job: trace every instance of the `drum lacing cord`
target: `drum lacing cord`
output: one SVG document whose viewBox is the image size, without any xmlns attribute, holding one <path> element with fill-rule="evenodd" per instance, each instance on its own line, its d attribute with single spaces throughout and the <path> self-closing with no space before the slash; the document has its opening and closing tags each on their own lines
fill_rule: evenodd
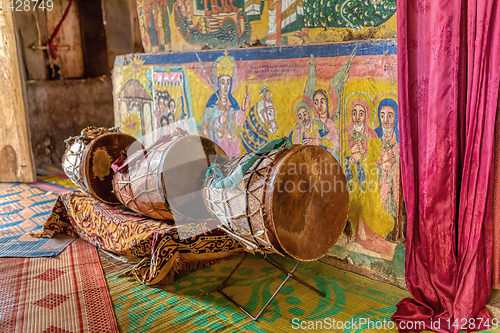
<svg viewBox="0 0 500 333">
<path fill-rule="evenodd" d="M 232 197 L 238 197 L 237 193 L 231 197 L 228 196 L 228 191 L 222 190 L 220 193 L 221 206 L 217 205 L 214 205 L 212 198 L 212 191 L 219 190 L 212 186 L 214 178 L 208 178 L 205 188 L 204 197 L 209 200 L 204 201 L 210 205 L 210 209 L 221 222 L 222 222 L 219 228 L 238 240 L 250 250 L 253 252 L 257 249 L 257 251 L 265 254 L 267 252 L 261 245 L 258 240 L 255 240 L 256 244 L 244 238 L 239 236 L 237 230 L 235 230 L 230 222 L 232 218 L 248 217 L 248 213 L 246 209 L 245 214 L 240 214 L 233 216 L 229 213 L 230 205 L 229 203 Z M 217 162 L 217 156 L 216 161 L 211 164 L 216 165 L 221 169 L 214 168 L 213 173 L 217 176 L 223 176 L 222 165 Z M 245 158 L 246 154 L 236 159 L 231 160 L 228 164 L 231 166 L 223 165 L 230 169 L 232 164 L 240 165 L 240 161 Z M 244 199 L 248 202 L 248 198 Z M 263 153 L 258 155 L 263 156 Z M 218 215 L 222 213 L 222 216 Z"/>
<path fill-rule="evenodd" d="M 207 170 L 206 175 L 206 181 L 213 175 L 218 176 L 212 182 L 211 186 L 220 189 L 231 187 L 232 191 L 236 189 L 243 179 L 245 175 L 250 169 L 251 173 L 245 189 L 246 211 L 246 217 L 250 232 L 252 237 L 258 246 L 259 250 L 264 254 L 268 253 L 256 237 L 249 216 L 249 188 L 253 175 L 259 172 L 255 171 L 273 150 L 279 150 L 292 145 L 291 140 L 287 137 L 283 137 L 283 138 L 270 141 L 263 146 L 258 150 L 246 161 L 228 176 L 224 177 L 220 164 L 216 163 L 212 163 Z M 226 209 L 224 205 L 225 214 L 227 215 Z M 223 198 L 227 193 L 223 192 Z M 262 179 L 263 176 L 259 174 Z"/>
<path fill-rule="evenodd" d="M 259 153 L 261 157 L 259 158 L 258 162 L 253 165 L 250 176 L 246 184 L 245 189 L 246 211 L 246 218 L 252 237 L 256 243 L 261 252 L 266 257 L 268 252 L 257 238 L 254 232 L 252 224 L 250 220 L 249 213 L 249 193 L 250 193 L 249 189 L 251 182 L 252 178 L 257 172 L 261 178 L 265 178 L 261 174 L 256 171 L 260 165 L 268 156 L 270 152 L 263 153 Z M 257 153 L 253 155 L 255 156 L 257 154 Z"/>
<path fill-rule="evenodd" d="M 177 128 L 174 132 L 168 135 L 165 135 L 159 138 L 158 140 L 148 147 L 142 150 L 142 154 L 138 154 L 133 158 L 129 160 L 125 159 L 121 159 L 121 157 L 112 163 L 112 168 L 114 172 L 127 173 L 128 171 L 128 166 L 135 164 L 140 160 L 147 157 L 150 152 L 159 145 L 170 142 L 173 138 L 185 136 L 189 133 L 181 128 Z"/>
<path fill-rule="evenodd" d="M 208 168 L 205 177 L 205 183 L 209 182 L 209 178 L 213 173 L 219 178 L 223 177 L 224 175 L 222 171 L 222 165 L 225 160 L 221 155 L 216 155 L 215 160 Z M 214 212 L 222 210 L 225 217 L 229 220 L 229 213 L 227 209 L 227 202 L 228 200 L 226 191 L 221 192 L 222 198 L 222 209 L 218 206 L 216 210 L 211 199 L 212 195 L 211 194 L 211 187 L 209 184 L 207 192 L 210 206 L 211 211 Z M 229 228 L 233 233 L 235 231 L 229 227 Z M 213 184 L 214 179 L 212 179 Z M 228 222 L 228 226 L 230 225 Z"/>
<path fill-rule="evenodd" d="M 128 207 L 132 201 L 137 208 L 141 206 L 137 201 L 140 196 L 144 195 L 149 203 L 156 202 L 149 196 L 153 193 L 160 187 L 163 189 L 160 194 L 160 197 L 163 202 L 167 202 L 166 194 L 164 192 L 164 186 L 158 186 L 160 185 L 149 187 L 148 181 L 150 175 L 155 174 L 157 175 L 157 181 L 163 183 L 163 173 L 158 174 L 158 169 L 151 171 L 151 163 L 153 159 L 150 157 L 147 161 L 147 172 L 135 177 L 141 178 L 145 177 L 145 189 L 138 194 L 132 187 L 134 182 L 132 177 L 127 181 L 121 180 L 116 182 L 120 187 L 118 193 L 114 193 L 122 199 L 126 207 Z M 170 134 L 163 136 L 154 143 L 145 149 L 142 150 L 142 153 L 136 153 L 136 156 L 132 155 L 129 160 L 125 154 L 112 163 L 112 168 L 115 173 L 127 174 L 129 170 L 129 166 L 133 168 L 137 166 L 139 162 L 145 159 L 150 155 L 158 152 L 157 147 L 161 145 L 169 142 L 178 137 L 184 137 L 189 133 L 179 127 Z M 154 205 L 150 205 L 148 212 L 141 212 L 141 214 L 147 214 L 154 212 L 164 218 L 168 218 L 163 213 L 164 210 L 171 214 L 171 209 L 167 209 L 166 205 L 163 209 L 159 210 Z M 128 193 L 132 195 L 125 199 L 122 193 L 126 187 L 128 189 Z M 163 150 L 160 154 L 166 154 Z M 164 156 L 160 159 L 165 160 Z M 163 164 L 159 164 L 158 167 Z"/>
<path fill-rule="evenodd" d="M 66 146 L 68 149 L 75 141 L 79 140 L 82 141 L 86 144 L 95 138 L 101 135 L 108 133 L 115 132 L 119 132 L 119 131 L 118 127 L 113 127 L 109 128 L 101 127 L 90 126 L 85 128 L 81 131 L 80 135 L 71 137 L 65 140 Z"/>
</svg>

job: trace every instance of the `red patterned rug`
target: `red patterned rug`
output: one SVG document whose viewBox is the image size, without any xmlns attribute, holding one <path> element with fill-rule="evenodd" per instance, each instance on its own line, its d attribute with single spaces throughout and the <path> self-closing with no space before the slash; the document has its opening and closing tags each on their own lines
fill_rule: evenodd
<svg viewBox="0 0 500 333">
<path fill-rule="evenodd" d="M 77 239 L 59 255 L 54 258 L 0 258 L 0 332 L 34 332 L 49 333 L 86 332 L 113 333 L 118 331 L 104 276 L 100 264 L 96 248 L 88 243 Z"/>
</svg>

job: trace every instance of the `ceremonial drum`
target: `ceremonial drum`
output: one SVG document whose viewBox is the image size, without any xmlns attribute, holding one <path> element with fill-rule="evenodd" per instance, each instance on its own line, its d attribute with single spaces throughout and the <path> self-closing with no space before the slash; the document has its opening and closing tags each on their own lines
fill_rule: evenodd
<svg viewBox="0 0 500 333">
<path fill-rule="evenodd" d="M 135 138 L 126 134 L 119 133 L 117 128 L 105 128 L 87 127 L 81 131 L 79 136 L 71 137 L 65 140 L 66 146 L 66 150 L 62 158 L 62 168 L 70 180 L 84 193 L 106 203 L 115 204 L 120 203 L 113 193 L 112 183 L 113 171 L 111 168 L 112 163 L 131 147 L 135 141 L 140 148 L 141 145 Z"/>
<path fill-rule="evenodd" d="M 115 174 L 113 181 L 114 192 L 119 200 L 128 208 L 143 215 L 157 219 L 174 219 L 178 222 L 187 222 L 208 220 L 213 218 L 204 205 L 201 191 L 203 186 L 206 172 L 209 165 L 217 159 L 227 161 L 227 155 L 217 144 L 206 138 L 193 135 L 172 137 L 168 135 L 160 138 L 152 147 L 128 157 Z"/>
<path fill-rule="evenodd" d="M 303 261 L 311 261 L 323 257 L 333 247 L 343 231 L 346 223 L 349 205 L 349 196 L 346 179 L 340 165 L 328 151 L 318 146 L 292 145 L 281 150 L 273 150 L 258 157 L 255 163 L 242 175 L 238 176 L 242 165 L 255 156 L 248 154 L 221 165 L 222 173 L 240 180 L 243 175 L 242 181 L 226 188 L 217 185 L 217 176 L 213 174 L 206 180 L 204 188 L 204 200 L 208 209 L 221 223 L 220 227 L 239 241 L 247 251 L 265 253 L 272 252 Z"/>
</svg>

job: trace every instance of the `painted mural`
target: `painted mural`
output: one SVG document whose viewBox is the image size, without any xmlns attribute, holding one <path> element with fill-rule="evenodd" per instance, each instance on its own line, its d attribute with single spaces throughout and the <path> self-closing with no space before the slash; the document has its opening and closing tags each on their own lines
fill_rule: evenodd
<svg viewBox="0 0 500 333">
<path fill-rule="evenodd" d="M 185 0 L 137 0 L 138 11 L 143 44 L 145 52 L 178 51 L 233 48 L 260 45 L 290 45 L 387 38 L 396 38 L 396 0 Z"/>
<path fill-rule="evenodd" d="M 343 260 L 361 255 L 370 258 L 369 263 L 380 262 L 391 263 L 394 257 L 404 255 L 402 244 L 404 227 L 401 221 L 400 161 L 398 120 L 396 40 L 317 45 L 207 51 L 183 53 L 132 55 L 117 58 L 113 75 L 115 103 L 115 122 L 124 132 L 142 139 L 147 146 L 161 135 L 165 126 L 180 126 L 189 131 L 198 133 L 217 142 L 231 157 L 255 151 L 268 141 L 286 136 L 295 144 L 318 145 L 329 151 L 341 164 L 347 179 L 351 199 L 348 224 L 343 235 L 330 254 Z"/>
</svg>

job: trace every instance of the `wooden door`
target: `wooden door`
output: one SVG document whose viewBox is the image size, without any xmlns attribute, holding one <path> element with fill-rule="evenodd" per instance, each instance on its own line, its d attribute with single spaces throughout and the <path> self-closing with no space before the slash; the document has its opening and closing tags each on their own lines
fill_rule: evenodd
<svg viewBox="0 0 500 333">
<path fill-rule="evenodd" d="M 0 182 L 32 182 L 36 180 L 36 175 L 29 134 L 26 117 L 24 97 L 25 93 L 24 80 L 21 75 L 19 61 L 17 44 L 15 36 L 12 13 L 8 8 L 6 12 L 0 8 L 0 129 Z"/>
</svg>

